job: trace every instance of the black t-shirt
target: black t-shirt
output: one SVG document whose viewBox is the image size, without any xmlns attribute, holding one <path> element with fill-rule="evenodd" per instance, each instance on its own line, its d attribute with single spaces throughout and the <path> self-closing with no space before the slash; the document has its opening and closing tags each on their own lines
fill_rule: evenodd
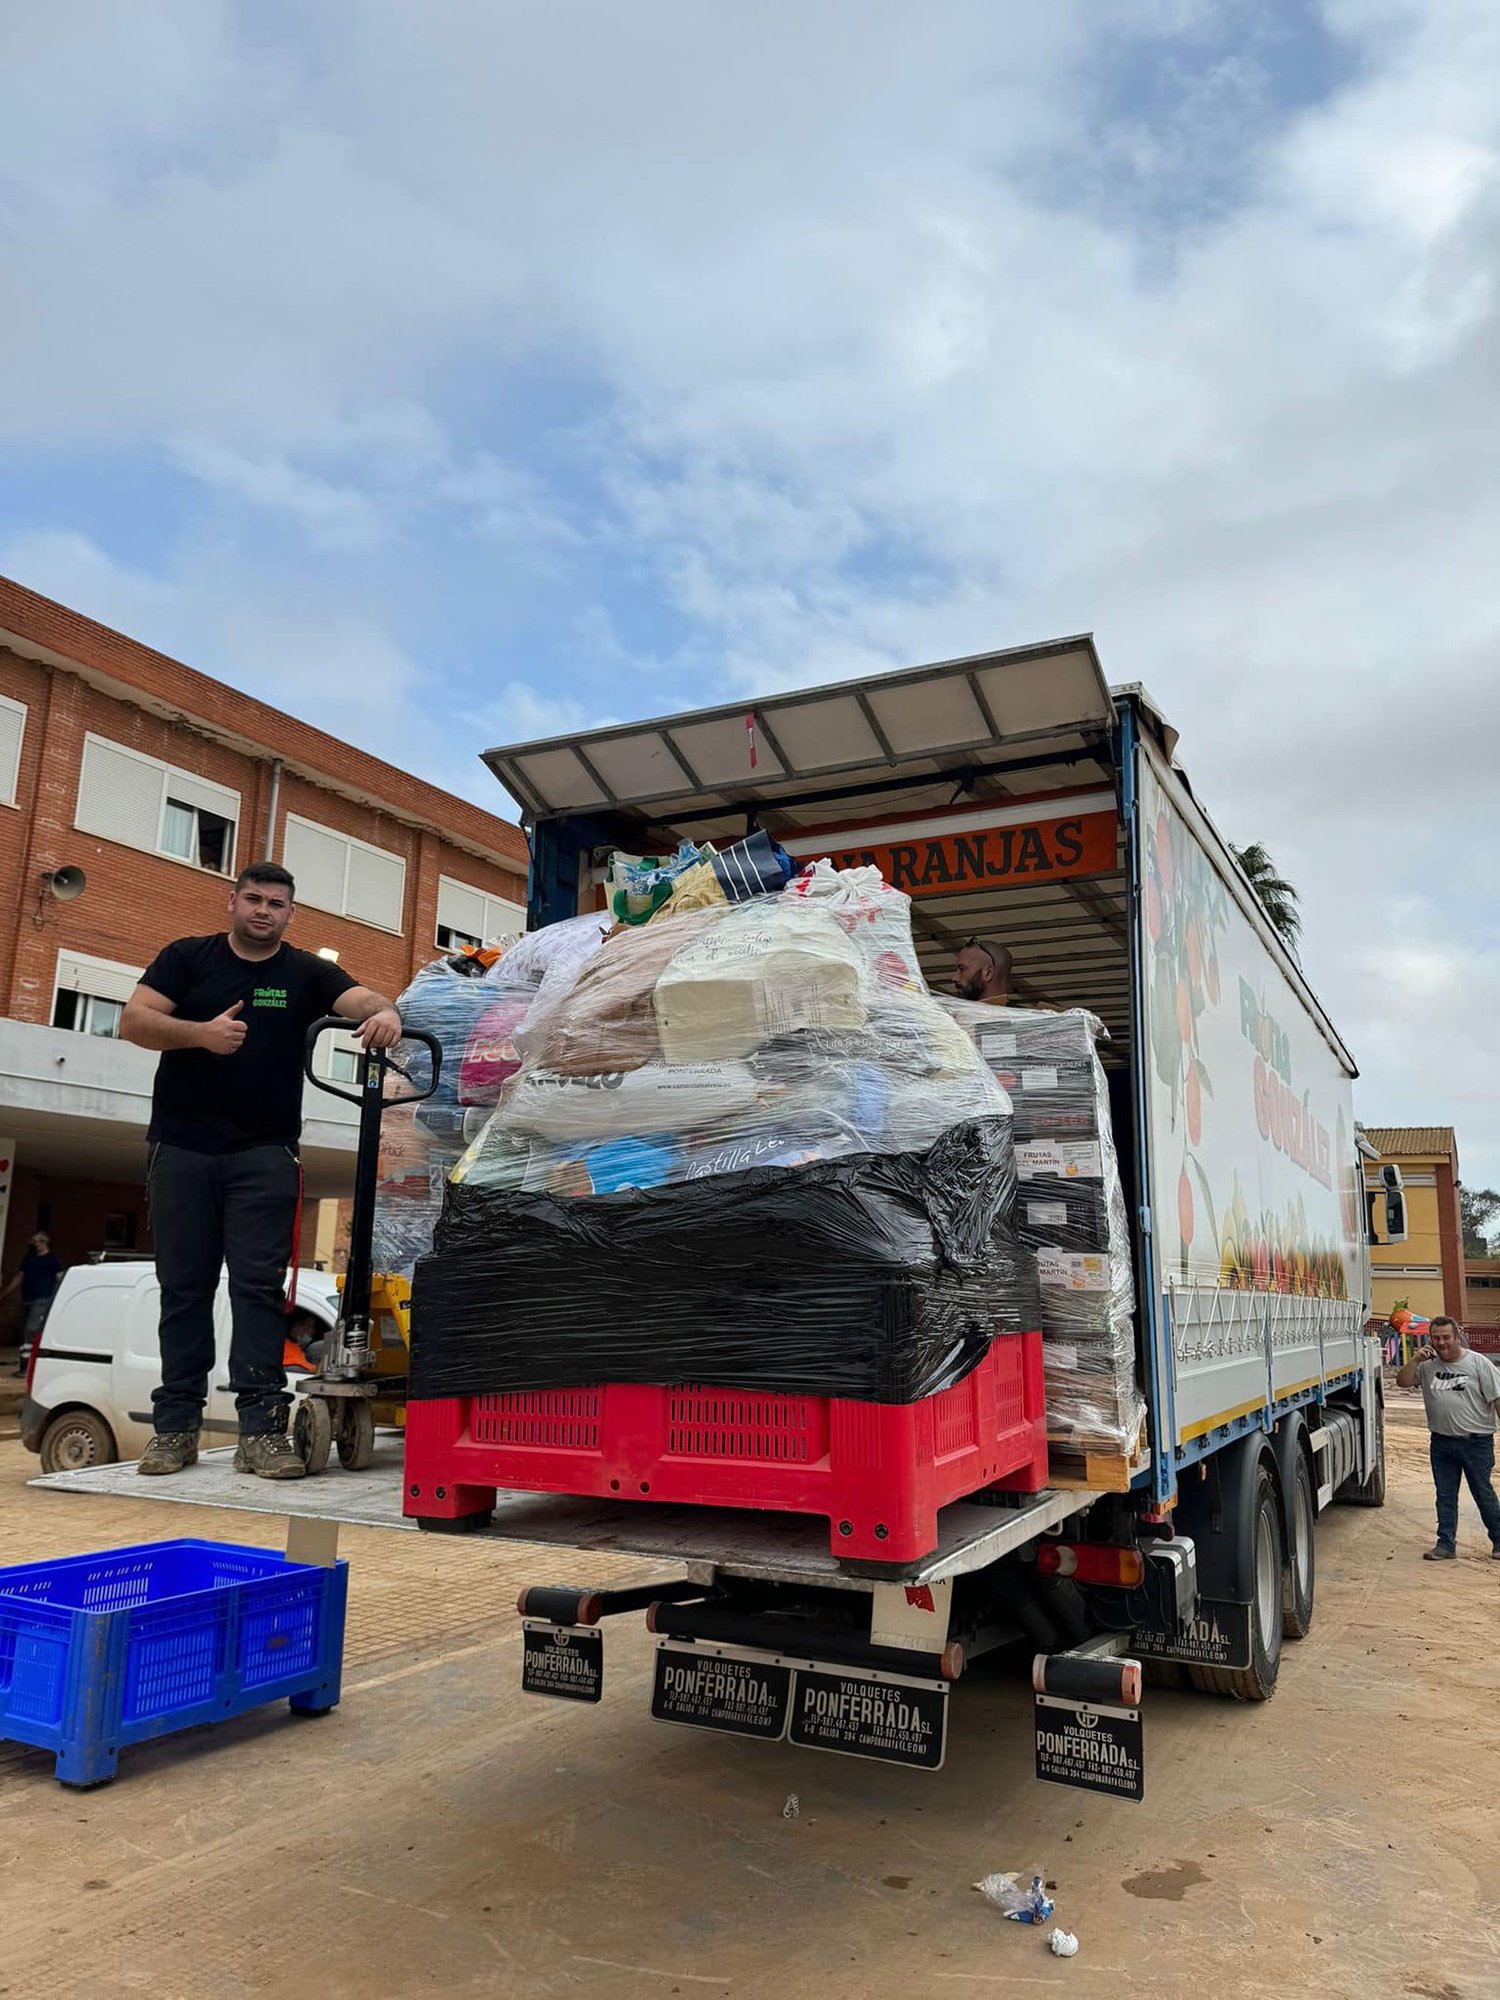
<svg viewBox="0 0 1500 2000">
<path fill-rule="evenodd" d="M 174 1003 L 176 1019 L 199 1022 L 212 1020 L 239 1001 L 247 1033 L 236 1053 L 222 1056 L 200 1048 L 163 1051 L 155 1078 L 149 1140 L 214 1155 L 270 1144 L 296 1145 L 300 1134 L 305 1034 L 312 1021 L 332 1011 L 333 1002 L 358 983 L 331 961 L 283 943 L 270 958 L 251 961 L 237 956 L 223 932 L 178 940 L 165 947 L 142 974 L 141 983 Z"/>
</svg>

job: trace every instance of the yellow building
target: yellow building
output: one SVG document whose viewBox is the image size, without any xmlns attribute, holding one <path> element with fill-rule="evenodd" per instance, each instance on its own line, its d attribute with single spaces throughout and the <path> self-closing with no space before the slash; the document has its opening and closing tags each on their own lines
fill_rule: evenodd
<svg viewBox="0 0 1500 2000">
<path fill-rule="evenodd" d="M 1373 1317 L 1386 1320 L 1397 1301 L 1404 1298 L 1413 1313 L 1429 1317 L 1445 1312 L 1462 1321 L 1465 1313 L 1465 1275 L 1458 1195 L 1458 1162 L 1453 1128 L 1364 1128 L 1363 1136 L 1380 1153 L 1380 1165 L 1393 1163 L 1401 1169 L 1406 1194 L 1407 1240 L 1394 1244 L 1385 1240 L 1384 1201 L 1377 1199 L 1374 1210 L 1377 1240 L 1371 1247 Z M 1366 1190 L 1381 1191 L 1379 1165 L 1366 1162 Z"/>
</svg>

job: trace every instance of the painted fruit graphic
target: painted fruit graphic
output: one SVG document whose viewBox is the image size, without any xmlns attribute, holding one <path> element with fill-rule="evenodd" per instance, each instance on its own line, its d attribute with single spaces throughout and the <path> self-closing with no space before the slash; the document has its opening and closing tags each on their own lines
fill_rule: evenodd
<svg viewBox="0 0 1500 2000">
<path fill-rule="evenodd" d="M 1185 1092 L 1185 1106 L 1187 1126 L 1190 1143 L 1196 1146 L 1200 1143 L 1202 1130 L 1202 1091 L 1197 1062 L 1190 1065 Z"/>
<path fill-rule="evenodd" d="M 1192 1008 L 1190 991 L 1186 980 L 1179 979 L 1176 990 L 1176 1016 L 1180 1037 L 1184 1043 L 1190 1041 L 1192 1033 Z"/>
<path fill-rule="evenodd" d="M 1197 984 L 1201 978 L 1202 966 L 1201 941 L 1197 924 L 1193 921 L 1187 928 L 1185 943 L 1188 972 L 1192 983 Z"/>
<path fill-rule="evenodd" d="M 1217 1005 L 1220 998 L 1220 979 L 1218 958 L 1215 950 L 1209 957 L 1206 970 L 1205 983 L 1210 1004 Z"/>
<path fill-rule="evenodd" d="M 1194 1210 L 1192 1190 L 1188 1175 L 1185 1168 L 1180 1175 L 1177 1194 L 1178 1214 L 1181 1239 L 1185 1247 L 1191 1244 L 1194 1232 Z"/>
</svg>

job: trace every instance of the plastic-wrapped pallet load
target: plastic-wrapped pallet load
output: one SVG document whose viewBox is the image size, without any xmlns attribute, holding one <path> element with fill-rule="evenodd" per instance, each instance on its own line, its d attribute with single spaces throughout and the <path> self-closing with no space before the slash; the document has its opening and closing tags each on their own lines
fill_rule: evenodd
<svg viewBox="0 0 1500 2000">
<path fill-rule="evenodd" d="M 492 1111 L 506 1082 L 522 1067 L 516 1039 L 544 997 L 568 986 L 602 941 L 604 927 L 597 919 L 554 927 L 543 950 L 531 939 L 502 939 L 483 952 L 464 951 L 437 959 L 422 968 L 396 1002 L 405 1025 L 432 1033 L 443 1050 L 437 1090 L 431 1098 L 405 1109 L 400 1102 L 406 1088 L 397 1077 L 388 1079 L 392 1100 L 383 1120 L 372 1251 L 377 1271 L 410 1278 L 418 1258 L 429 1251 L 449 1175 Z M 428 1053 L 421 1044 L 399 1044 L 395 1054 L 420 1088 L 430 1080 Z"/>
<path fill-rule="evenodd" d="M 1018 1239 L 1033 1259 L 1041 1310 L 1049 1435 L 1062 1449 L 1128 1455 L 1135 1444 L 1144 1410 L 1135 1370 L 1134 1302 L 1129 1228 L 1110 1120 L 1107 1081 L 1095 1047 L 1103 1026 L 1085 1010 L 1052 1013 L 944 999 L 943 1007 L 970 1032 L 979 1051 L 1015 1104 Z"/>
<path fill-rule="evenodd" d="M 911 943 L 908 900 L 871 870 L 824 870 L 778 893 L 676 915 L 610 938 L 587 965 L 566 1004 L 533 1021 L 523 1066 L 453 1176 L 433 1252 L 419 1267 L 414 1297 L 412 1393 L 418 1398 L 617 1382 L 703 1382 L 885 1402 L 911 1402 L 954 1383 L 982 1358 L 994 1336 L 1036 1325 L 1036 1296 L 1014 1238 L 1015 1167 L 1008 1095 L 922 985 Z"/>
</svg>

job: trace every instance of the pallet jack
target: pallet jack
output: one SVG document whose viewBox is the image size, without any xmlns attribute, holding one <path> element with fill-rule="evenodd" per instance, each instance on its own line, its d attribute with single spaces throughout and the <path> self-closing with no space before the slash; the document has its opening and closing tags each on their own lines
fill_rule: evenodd
<svg viewBox="0 0 1500 2000">
<path fill-rule="evenodd" d="M 348 1031 L 349 1022 L 330 1014 L 309 1026 L 304 1051 L 304 1070 L 309 1083 L 358 1107 L 359 1121 L 349 1253 L 338 1322 L 328 1335 L 318 1373 L 302 1381 L 292 1437 L 309 1475 L 323 1472 L 334 1447 L 345 1470 L 364 1470 L 372 1463 L 376 1424 L 404 1427 L 408 1378 L 410 1285 L 403 1277 L 373 1273 L 373 1233 L 382 1116 L 386 1109 L 423 1102 L 437 1090 L 442 1060 L 442 1047 L 434 1035 L 408 1027 L 402 1040 L 423 1044 L 431 1055 L 431 1078 L 426 1089 L 417 1088 L 408 1070 L 382 1049 L 360 1053 L 356 1090 L 347 1090 L 314 1072 L 313 1059 L 318 1040 L 328 1030 Z M 386 1078 L 392 1073 L 413 1086 L 408 1094 L 386 1100 Z"/>
</svg>

